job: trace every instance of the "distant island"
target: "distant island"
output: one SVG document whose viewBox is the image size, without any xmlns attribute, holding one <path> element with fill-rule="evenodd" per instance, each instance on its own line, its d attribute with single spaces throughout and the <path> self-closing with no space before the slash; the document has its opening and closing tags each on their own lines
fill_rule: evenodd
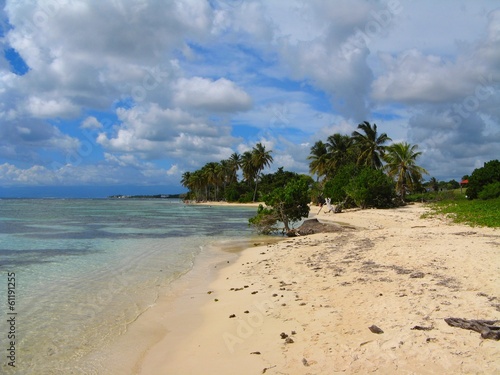
<svg viewBox="0 0 500 375">
<path fill-rule="evenodd" d="M 115 195 L 112 195 L 107 198 L 112 199 L 178 199 L 182 198 L 186 195 L 184 194 L 167 194 L 145 195 L 124 195 L 119 194 Z"/>
</svg>

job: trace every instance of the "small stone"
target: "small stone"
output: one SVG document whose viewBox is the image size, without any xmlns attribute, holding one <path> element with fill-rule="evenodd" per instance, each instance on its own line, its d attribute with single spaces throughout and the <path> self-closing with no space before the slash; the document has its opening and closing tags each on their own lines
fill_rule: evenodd
<svg viewBox="0 0 500 375">
<path fill-rule="evenodd" d="M 288 336 L 286 333 L 282 332 L 280 335 L 281 339 L 286 339 Z"/>
<path fill-rule="evenodd" d="M 292 338 L 288 337 L 285 339 L 285 343 L 288 344 L 294 343 L 294 340 Z"/>
<path fill-rule="evenodd" d="M 228 317 L 230 318 L 234 318 L 237 316 L 234 314 L 232 314 Z"/>
<path fill-rule="evenodd" d="M 384 331 L 375 325 L 371 325 L 373 326 L 368 327 L 372 333 L 379 334 L 385 333 L 384 332 Z"/>
</svg>

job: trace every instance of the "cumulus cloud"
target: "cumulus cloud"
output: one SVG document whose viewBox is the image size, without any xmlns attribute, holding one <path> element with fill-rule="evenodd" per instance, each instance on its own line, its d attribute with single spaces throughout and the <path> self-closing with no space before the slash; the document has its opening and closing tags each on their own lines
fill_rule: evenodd
<svg viewBox="0 0 500 375">
<path fill-rule="evenodd" d="M 313 143 L 336 132 L 348 134 L 363 120 L 374 122 L 394 139 L 418 143 L 424 151 L 423 166 L 437 176 L 447 178 L 497 156 L 499 144 L 500 98 L 500 10 L 492 1 L 478 0 L 461 6 L 454 1 L 442 0 L 443 6 L 430 9 L 429 2 L 348 0 L 287 0 L 265 1 L 185 0 L 175 1 L 145 0 L 50 0 L 7 0 L 0 14 L 4 35 L 0 40 L 2 48 L 16 50 L 30 69 L 21 75 L 4 56 L 0 56 L 0 160 L 3 182 L 27 183 L 28 176 L 41 184 L 59 183 L 95 183 L 100 177 L 108 184 L 141 180 L 149 183 L 176 182 L 183 171 L 229 157 L 235 151 L 247 150 L 260 140 L 272 149 L 277 164 L 306 173 L 308 151 Z"/>
<path fill-rule="evenodd" d="M 107 150 L 120 153 L 128 152 L 137 154 L 146 159 L 152 159 L 166 157 L 184 158 L 188 161 L 198 161 L 205 158 L 209 154 L 216 158 L 224 159 L 231 154 L 231 146 L 235 140 L 230 134 L 230 127 L 207 123 L 205 119 L 197 117 L 179 109 L 164 109 L 155 103 L 143 106 L 139 106 L 129 109 L 118 109 L 117 113 L 121 123 L 115 127 L 113 134 L 109 134 L 102 132 L 98 135 L 97 142 Z"/>
<path fill-rule="evenodd" d="M 236 112 L 251 109 L 252 101 L 249 95 L 243 90 L 235 85 L 235 83 L 223 78 L 214 81 L 200 77 L 195 77 L 188 79 L 180 79 L 175 85 L 175 94 L 174 101 L 178 106 L 208 111 L 223 112 Z"/>
</svg>

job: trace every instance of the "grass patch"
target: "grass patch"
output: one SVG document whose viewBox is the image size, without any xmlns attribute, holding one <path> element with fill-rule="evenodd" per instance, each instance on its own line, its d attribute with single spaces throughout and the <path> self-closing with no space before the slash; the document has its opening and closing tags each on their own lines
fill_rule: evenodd
<svg viewBox="0 0 500 375">
<path fill-rule="evenodd" d="M 427 205 L 432 211 L 424 216 L 444 215 L 452 219 L 456 223 L 462 223 L 475 226 L 500 227 L 500 198 L 485 200 L 468 200 L 464 197 L 460 197 L 456 196 L 453 200 L 444 200 Z"/>
</svg>

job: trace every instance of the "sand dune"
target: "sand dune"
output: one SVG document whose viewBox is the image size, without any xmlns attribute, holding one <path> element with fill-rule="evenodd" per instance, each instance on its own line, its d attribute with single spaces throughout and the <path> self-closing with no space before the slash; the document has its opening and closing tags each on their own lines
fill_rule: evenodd
<svg viewBox="0 0 500 375">
<path fill-rule="evenodd" d="M 499 341 L 481 339 L 480 333 L 448 326 L 443 319 L 449 317 L 472 319 L 500 319 L 500 234 L 498 230 L 450 224 L 442 219 L 420 219 L 425 209 L 421 204 L 390 210 L 354 210 L 335 215 L 322 213 L 317 216 L 320 220 L 334 220 L 356 226 L 355 230 L 298 237 L 247 249 L 237 258 L 231 258 L 231 264 L 218 272 L 216 279 L 207 286 L 198 279 L 168 311 L 156 309 L 159 324 L 168 332 L 161 341 L 147 352 L 138 367 L 140 374 L 327 374 L 348 373 L 405 374 L 500 373 Z M 384 332 L 375 334 L 368 328 L 374 324 Z"/>
</svg>

